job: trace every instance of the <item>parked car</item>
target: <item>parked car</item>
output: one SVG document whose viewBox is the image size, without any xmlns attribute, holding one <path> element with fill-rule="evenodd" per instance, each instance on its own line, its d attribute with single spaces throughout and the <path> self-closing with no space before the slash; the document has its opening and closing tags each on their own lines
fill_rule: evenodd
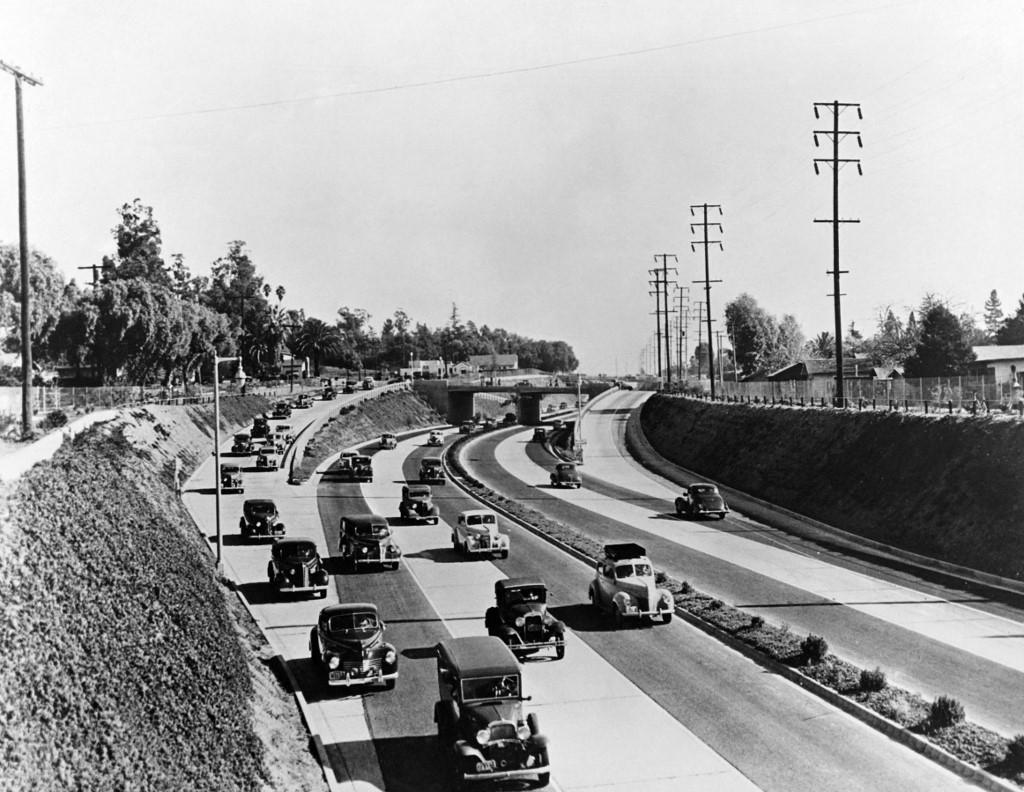
<svg viewBox="0 0 1024 792">
<path fill-rule="evenodd" d="M 339 552 L 342 562 L 354 568 L 364 565 L 374 565 L 389 566 L 393 569 L 397 569 L 401 559 L 401 550 L 394 540 L 387 519 L 377 514 L 368 513 L 342 517 L 340 521 L 340 531 Z"/>
<path fill-rule="evenodd" d="M 231 450 L 232 454 L 247 455 L 252 454 L 254 449 L 250 434 L 245 432 L 235 433 Z"/>
<path fill-rule="evenodd" d="M 536 776 L 539 786 L 546 786 L 550 780 L 549 747 L 547 738 L 540 732 L 536 713 L 524 714 L 521 669 L 515 656 L 503 642 L 492 636 L 470 636 L 442 641 L 436 647 L 439 699 L 435 704 L 434 714 L 440 751 L 451 764 L 453 786 L 458 789 L 471 782 L 500 780 Z"/>
<path fill-rule="evenodd" d="M 439 514 L 438 507 L 433 503 L 430 485 L 422 484 L 414 484 L 402 486 L 402 498 L 399 508 L 400 517 L 404 520 L 413 520 L 437 525 L 439 521 Z"/>
<path fill-rule="evenodd" d="M 329 581 L 328 573 L 323 564 L 315 543 L 312 539 L 301 537 L 280 539 L 273 545 L 267 571 L 269 584 L 280 594 L 289 593 L 310 593 L 319 598 L 326 597 Z"/>
<path fill-rule="evenodd" d="M 442 485 L 446 483 L 446 476 L 442 464 L 441 459 L 436 457 L 423 457 L 420 462 L 419 477 L 420 482 L 425 483 Z"/>
<path fill-rule="evenodd" d="M 476 425 L 475 421 L 469 420 L 462 422 L 459 427 L 459 434 L 470 434 L 476 429 Z"/>
<path fill-rule="evenodd" d="M 281 458 L 273 448 L 264 448 L 256 455 L 256 466 L 257 470 L 278 470 L 281 466 Z"/>
<path fill-rule="evenodd" d="M 664 623 L 670 622 L 674 612 L 674 600 L 670 591 L 656 586 L 652 564 L 643 547 L 635 543 L 605 544 L 602 555 L 596 566 L 595 577 L 589 587 L 588 596 L 591 603 L 598 611 L 612 613 L 616 627 L 621 627 L 627 618 L 659 618 Z"/>
<path fill-rule="evenodd" d="M 709 517 L 714 516 L 721 520 L 729 513 L 729 508 L 715 484 L 703 483 L 691 483 L 682 494 L 675 499 L 675 511 L 678 516 L 692 518 Z"/>
<path fill-rule="evenodd" d="M 465 555 L 474 555 L 483 554 L 507 558 L 510 550 L 509 536 L 498 531 L 497 516 L 493 511 L 484 509 L 464 510 L 458 517 L 452 533 L 452 542 L 455 550 Z"/>
<path fill-rule="evenodd" d="M 374 378 L 370 377 L 365 377 L 362 382 L 362 389 L 366 391 L 372 390 L 375 386 Z"/>
<path fill-rule="evenodd" d="M 321 391 L 321 400 L 332 400 L 336 397 L 337 393 L 335 388 L 331 385 L 325 385 Z"/>
<path fill-rule="evenodd" d="M 581 477 L 575 463 L 561 462 L 555 465 L 555 469 L 550 476 L 550 482 L 552 487 L 581 488 Z"/>
<path fill-rule="evenodd" d="M 426 443 L 427 446 L 438 447 L 443 446 L 443 435 L 440 431 L 434 430 L 429 433 Z"/>
<path fill-rule="evenodd" d="M 395 434 L 391 433 L 382 433 L 379 443 L 379 449 L 394 449 L 397 445 L 397 438 Z"/>
<path fill-rule="evenodd" d="M 246 499 L 243 504 L 243 513 L 239 523 L 240 532 L 243 538 L 272 538 L 284 536 L 286 531 L 284 524 L 279 519 L 279 515 L 274 501 L 270 499 Z"/>
<path fill-rule="evenodd" d="M 556 659 L 563 659 L 565 651 L 565 625 L 547 611 L 547 587 L 539 578 L 527 577 L 500 579 L 494 583 L 495 606 L 488 608 L 485 614 L 485 624 L 489 634 L 503 640 L 518 658 L 546 649 L 553 649 Z"/>
<path fill-rule="evenodd" d="M 504 415 L 503 421 L 503 425 L 508 426 L 512 426 L 518 424 L 518 420 L 515 412 L 509 412 Z"/>
<path fill-rule="evenodd" d="M 532 442 L 545 442 L 547 438 L 547 429 L 544 427 L 535 427 L 532 438 Z"/>
<path fill-rule="evenodd" d="M 321 610 L 316 625 L 310 632 L 309 647 L 312 662 L 325 671 L 328 686 L 343 686 L 376 684 L 392 690 L 398 678 L 398 654 L 394 646 L 383 641 L 385 625 L 379 616 L 376 605 L 369 603 L 346 603 L 328 606 Z"/>
<path fill-rule="evenodd" d="M 351 394 L 355 393 L 356 383 L 352 380 L 347 380 L 343 388 L 343 394 Z"/>
<path fill-rule="evenodd" d="M 292 410 L 287 401 L 282 400 L 275 403 L 272 411 L 271 418 L 276 419 L 286 419 L 291 418 Z"/>
<path fill-rule="evenodd" d="M 241 469 L 237 464 L 220 464 L 220 483 L 222 492 L 232 491 L 240 493 L 244 492 L 243 480 Z"/>
</svg>

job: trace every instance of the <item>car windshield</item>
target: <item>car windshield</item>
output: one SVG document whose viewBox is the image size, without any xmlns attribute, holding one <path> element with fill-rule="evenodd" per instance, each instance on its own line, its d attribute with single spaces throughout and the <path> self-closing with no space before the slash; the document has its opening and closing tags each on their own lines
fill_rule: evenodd
<svg viewBox="0 0 1024 792">
<path fill-rule="evenodd" d="M 361 465 L 370 465 L 371 461 L 370 457 L 366 456 L 358 456 L 353 458 L 353 463 Z"/>
<path fill-rule="evenodd" d="M 385 538 L 390 535 L 389 527 L 386 525 L 367 523 L 355 525 L 354 532 L 356 536 L 365 537 Z"/>
<path fill-rule="evenodd" d="M 570 464 L 559 464 L 556 469 L 561 472 L 571 472 L 575 471 L 575 466 Z"/>
<path fill-rule="evenodd" d="M 512 589 L 507 590 L 507 600 L 509 604 L 526 603 L 546 603 L 546 589 L 538 586 L 532 586 Z"/>
<path fill-rule="evenodd" d="M 247 434 L 238 434 L 234 436 L 236 442 L 247 442 L 251 437 Z"/>
<path fill-rule="evenodd" d="M 221 474 L 235 474 L 240 472 L 240 468 L 234 465 L 230 466 L 226 465 L 221 465 Z"/>
<path fill-rule="evenodd" d="M 332 633 L 338 633 L 358 631 L 376 630 L 378 626 L 377 614 L 370 612 L 352 612 L 334 615 L 329 618 L 327 624 L 327 630 Z"/>
<path fill-rule="evenodd" d="M 475 678 L 462 679 L 462 687 L 463 701 L 490 699 L 518 699 L 520 690 L 519 676 L 511 675 L 491 676 Z"/>
<path fill-rule="evenodd" d="M 431 493 L 428 491 L 415 490 L 411 490 L 408 494 L 409 500 L 422 500 L 427 498 Z"/>
<path fill-rule="evenodd" d="M 422 467 L 430 469 L 435 468 L 440 468 L 440 462 L 435 460 L 426 460 L 422 462 Z"/>
<path fill-rule="evenodd" d="M 472 514 L 467 516 L 466 521 L 467 525 L 492 525 L 496 524 L 496 517 L 492 514 Z"/>
<path fill-rule="evenodd" d="M 634 576 L 639 577 L 646 577 L 652 574 L 650 564 L 638 563 L 636 564 L 623 564 L 615 566 L 615 576 L 620 579 Z"/>
<path fill-rule="evenodd" d="M 311 543 L 303 543 L 301 544 L 288 544 L 282 547 L 281 554 L 283 559 L 294 561 L 305 561 L 312 560 L 317 554 L 315 546 Z"/>
</svg>

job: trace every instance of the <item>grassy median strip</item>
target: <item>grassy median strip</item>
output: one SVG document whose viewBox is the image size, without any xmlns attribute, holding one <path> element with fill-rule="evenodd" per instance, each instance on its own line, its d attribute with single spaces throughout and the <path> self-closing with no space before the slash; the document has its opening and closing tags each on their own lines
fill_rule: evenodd
<svg viewBox="0 0 1024 792">
<path fill-rule="evenodd" d="M 966 720 L 963 708 L 955 699 L 943 696 L 930 703 L 918 694 L 889 684 L 882 669 L 863 669 L 832 654 L 825 639 L 816 635 L 798 636 L 786 626 L 769 625 L 761 616 L 750 614 L 693 588 L 688 582 L 675 580 L 659 570 L 656 574 L 658 583 L 673 593 L 676 606 L 770 658 L 795 669 L 805 676 L 933 743 L 962 761 L 1000 778 L 1024 785 L 1024 733 L 1011 739 Z M 574 528 L 549 518 L 535 510 L 500 494 L 473 477 L 461 462 L 461 448 L 476 436 L 459 437 L 447 450 L 447 463 L 476 498 L 496 506 L 529 524 L 537 531 L 551 537 L 596 561 L 602 550 L 602 545 Z"/>
</svg>

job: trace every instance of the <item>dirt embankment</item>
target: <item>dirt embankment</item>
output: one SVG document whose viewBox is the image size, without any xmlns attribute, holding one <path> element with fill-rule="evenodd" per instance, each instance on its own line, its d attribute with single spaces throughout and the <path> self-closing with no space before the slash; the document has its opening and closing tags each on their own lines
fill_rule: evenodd
<svg viewBox="0 0 1024 792">
<path fill-rule="evenodd" d="M 938 559 L 1019 580 L 1024 580 L 1024 423 L 1000 417 L 928 417 L 886 412 L 841 413 L 829 410 L 763 407 L 654 396 L 643 406 L 640 425 L 654 448 L 670 461 L 742 491 L 858 535 Z"/>
<path fill-rule="evenodd" d="M 445 420 L 426 402 L 412 391 L 396 391 L 346 407 L 341 408 L 337 416 L 329 419 L 306 445 L 301 463 L 293 472 L 293 481 L 300 482 L 308 480 L 320 463 L 342 449 L 378 438 L 382 432 L 400 433 L 414 429 L 443 424 Z"/>
<path fill-rule="evenodd" d="M 0 537 L 0 642 L 5 660 L 0 668 L 0 789 L 274 790 L 322 788 L 322 778 L 291 700 L 266 666 L 269 653 L 243 608 L 216 581 L 205 539 L 196 531 L 174 490 L 174 458 L 180 459 L 183 478 L 211 451 L 212 407 L 196 407 L 154 407 L 129 410 L 121 420 L 93 427 L 62 447 L 52 460 L 36 466 L 9 490 Z M 239 427 L 267 408 L 266 399 L 226 399 L 221 406 L 224 432 Z M 280 756 L 293 772 L 284 779 L 276 766 Z"/>
</svg>

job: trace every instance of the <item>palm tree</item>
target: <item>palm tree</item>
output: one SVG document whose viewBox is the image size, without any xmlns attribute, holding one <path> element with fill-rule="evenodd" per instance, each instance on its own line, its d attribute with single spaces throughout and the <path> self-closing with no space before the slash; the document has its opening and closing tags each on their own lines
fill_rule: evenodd
<svg viewBox="0 0 1024 792">
<path fill-rule="evenodd" d="M 338 352 L 342 348 L 343 338 L 337 327 L 329 325 L 321 320 L 314 318 L 307 318 L 303 324 L 295 341 L 295 349 L 298 354 L 313 358 L 314 376 L 319 377 L 321 354 Z"/>
</svg>

